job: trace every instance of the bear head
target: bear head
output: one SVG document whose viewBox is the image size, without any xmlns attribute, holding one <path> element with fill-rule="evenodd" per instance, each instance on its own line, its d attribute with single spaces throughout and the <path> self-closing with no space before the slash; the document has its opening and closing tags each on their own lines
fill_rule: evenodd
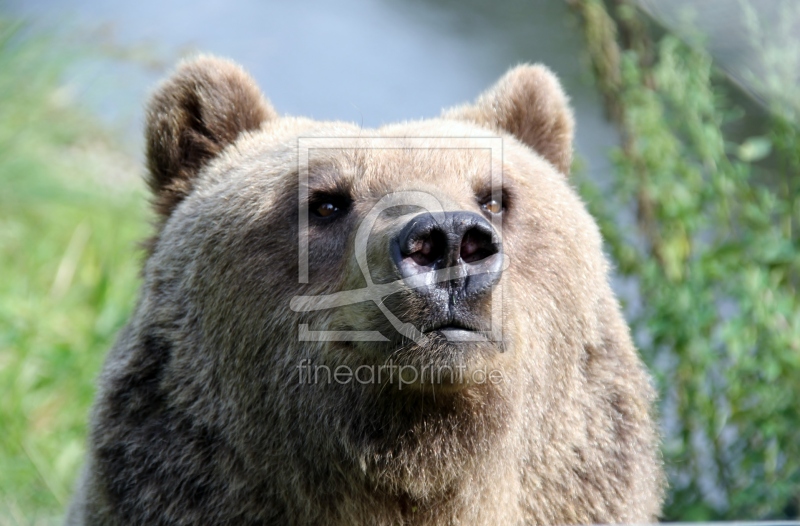
<svg viewBox="0 0 800 526">
<path fill-rule="evenodd" d="M 160 221 L 147 258 L 140 301 L 104 372 L 91 441 L 92 486 L 107 507 L 136 512 L 136 495 L 163 493 L 148 509 L 191 516 L 191 502 L 204 501 L 204 517 L 265 517 L 299 523 L 500 522 L 560 523 L 647 522 L 657 517 L 662 481 L 650 411 L 654 396 L 610 287 L 599 231 L 569 182 L 574 125 L 568 102 L 555 76 L 541 65 L 515 67 L 474 103 L 446 111 L 438 118 L 365 129 L 353 124 L 279 116 L 239 66 L 210 56 L 184 63 L 157 91 L 149 106 L 146 137 L 149 182 Z"/>
</svg>

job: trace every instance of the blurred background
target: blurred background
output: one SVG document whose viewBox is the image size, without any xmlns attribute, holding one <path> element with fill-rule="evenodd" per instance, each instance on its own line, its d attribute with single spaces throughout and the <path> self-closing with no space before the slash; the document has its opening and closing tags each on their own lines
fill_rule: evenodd
<svg viewBox="0 0 800 526">
<path fill-rule="evenodd" d="M 393 121 L 436 116 L 444 108 L 470 100 L 519 62 L 543 62 L 559 74 L 577 112 L 577 158 L 571 179 L 601 225 L 615 270 L 614 280 L 636 340 L 660 390 L 659 414 L 670 486 L 664 521 L 800 519 L 800 178 L 800 3 L 793 0 L 512 0 L 494 3 L 476 0 L 359 0 L 287 2 L 244 0 L 106 2 L 97 0 L 6 0 L 0 3 L 0 524 L 52 524 L 64 510 L 82 460 L 88 414 L 101 361 L 134 306 L 142 254 L 138 243 L 148 236 L 152 217 L 142 182 L 142 108 L 155 83 L 182 57 L 202 51 L 232 58 L 250 71 L 280 113 L 352 121 L 369 128 Z"/>
</svg>

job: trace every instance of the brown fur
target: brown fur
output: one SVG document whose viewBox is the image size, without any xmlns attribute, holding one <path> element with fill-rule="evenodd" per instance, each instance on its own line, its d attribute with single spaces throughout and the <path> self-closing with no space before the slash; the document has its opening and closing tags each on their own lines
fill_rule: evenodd
<svg viewBox="0 0 800 526">
<path fill-rule="evenodd" d="M 237 65 L 207 57 L 201 57 L 193 61 L 182 64 L 171 78 L 161 86 L 150 102 L 147 113 L 146 152 L 149 175 L 147 182 L 156 199 L 155 208 L 160 215 L 168 217 L 177 204 L 190 193 L 195 176 L 213 158 L 217 156 L 243 132 L 257 130 L 264 121 L 278 116 L 250 77 Z"/>
<path fill-rule="evenodd" d="M 158 208 L 167 217 L 144 269 L 144 282 L 136 312 L 107 359 L 93 415 L 86 468 L 68 519 L 69 524 L 530 524 L 645 523 L 657 519 L 662 496 L 662 476 L 651 412 L 654 395 L 611 289 L 598 230 L 565 177 L 571 156 L 572 116 L 556 78 L 541 66 L 519 66 L 472 105 L 446 112 L 443 118 L 363 130 L 354 125 L 276 116 L 238 68 L 218 59 L 204 58 L 181 67 L 156 95 L 150 112 L 148 160 Z M 373 205 L 390 191 L 421 190 L 436 196 L 447 209 L 482 213 L 479 202 L 487 191 L 488 158 L 478 152 L 446 149 L 449 137 L 485 137 L 497 134 L 503 138 L 503 249 L 511 264 L 502 274 L 504 341 L 458 345 L 434 338 L 421 345 L 398 336 L 373 302 L 304 313 L 293 312 L 288 304 L 295 295 L 328 294 L 365 286 L 354 259 L 354 231 Z M 344 194 L 353 202 L 347 214 L 330 223 L 309 221 L 309 283 L 298 284 L 298 137 L 427 137 L 431 149 L 329 149 L 310 152 L 309 192 Z M 304 359 L 329 367 L 383 364 L 389 359 L 404 365 L 457 364 L 470 373 L 484 367 L 502 371 L 503 382 L 397 388 L 395 384 L 300 383 L 297 366 Z M 375 225 L 367 252 L 375 283 L 397 279 L 385 248 L 397 217 L 385 216 Z M 401 320 L 423 328 L 432 323 L 435 307 L 405 288 L 384 301 Z M 382 330 L 389 342 L 298 342 L 299 322 L 317 330 Z M 468 305 L 480 326 L 490 303 L 481 296 Z"/>
<path fill-rule="evenodd" d="M 574 129 L 574 121 L 571 111 L 564 111 L 568 106 L 568 101 L 556 77 L 543 65 L 517 67 L 508 72 L 493 88 L 479 98 L 475 105 L 466 105 L 446 112 L 444 117 L 469 120 L 478 124 L 509 133 L 528 145 L 563 173 L 569 174 L 572 157 L 572 144 Z"/>
</svg>

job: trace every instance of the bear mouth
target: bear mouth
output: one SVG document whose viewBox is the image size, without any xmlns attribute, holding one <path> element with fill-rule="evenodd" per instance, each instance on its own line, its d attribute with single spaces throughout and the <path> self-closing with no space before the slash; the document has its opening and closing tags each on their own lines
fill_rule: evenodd
<svg viewBox="0 0 800 526">
<path fill-rule="evenodd" d="M 457 322 L 450 322 L 433 326 L 423 331 L 425 335 L 437 334 L 442 336 L 451 342 L 487 341 L 488 339 L 485 331 L 478 330 L 465 324 Z"/>
</svg>

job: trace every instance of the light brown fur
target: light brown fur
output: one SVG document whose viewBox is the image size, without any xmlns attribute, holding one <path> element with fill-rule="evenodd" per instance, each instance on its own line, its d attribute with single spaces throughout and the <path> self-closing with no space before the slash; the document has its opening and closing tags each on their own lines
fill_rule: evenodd
<svg viewBox="0 0 800 526">
<path fill-rule="evenodd" d="M 646 523 L 659 517 L 663 480 L 651 412 L 654 395 L 610 286 L 598 228 L 567 181 L 574 121 L 557 79 L 543 66 L 519 66 L 473 104 L 445 112 L 442 118 L 364 130 L 351 124 L 277 116 L 240 69 L 220 59 L 204 58 L 182 65 L 152 100 L 148 125 L 148 162 L 158 210 L 165 218 L 144 270 L 144 282 L 136 311 L 107 360 L 94 412 L 87 465 L 69 519 L 69 524 L 541 524 Z M 300 314 L 288 307 L 295 295 L 328 294 L 365 285 L 352 254 L 354 231 L 371 207 L 386 193 L 418 189 L 434 195 L 449 209 L 481 213 L 478 199 L 487 186 L 488 157 L 469 151 L 436 149 L 452 137 L 492 137 L 503 137 L 503 249 L 511 264 L 502 274 L 504 342 L 460 347 L 437 340 L 424 347 L 398 337 L 373 302 Z M 309 284 L 298 284 L 298 137 L 371 137 L 430 137 L 431 149 L 339 149 L 311 152 L 310 191 L 345 192 L 353 199 L 349 214 L 329 224 L 310 224 Z M 333 367 L 384 363 L 388 356 L 402 364 L 458 363 L 470 372 L 486 366 L 503 372 L 503 383 L 399 389 L 396 385 L 303 384 L 297 379 L 301 359 Z M 318 330 L 382 330 L 390 342 L 298 342 L 299 322 Z M 431 307 L 406 289 L 385 299 L 392 313 L 423 328 Z M 373 278 L 395 279 L 382 243 L 370 247 Z M 379 222 L 372 236 L 379 240 L 391 227 Z M 473 308 L 480 316 L 488 306 L 482 299 Z"/>
</svg>

